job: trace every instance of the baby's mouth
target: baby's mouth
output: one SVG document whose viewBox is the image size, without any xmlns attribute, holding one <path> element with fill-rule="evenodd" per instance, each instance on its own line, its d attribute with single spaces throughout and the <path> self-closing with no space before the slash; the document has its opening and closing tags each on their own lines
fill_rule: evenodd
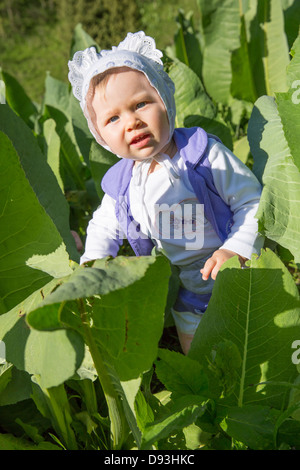
<svg viewBox="0 0 300 470">
<path fill-rule="evenodd" d="M 144 133 L 136 136 L 131 140 L 130 145 L 139 146 L 145 145 L 149 142 L 150 138 L 150 134 L 148 133 Z"/>
</svg>

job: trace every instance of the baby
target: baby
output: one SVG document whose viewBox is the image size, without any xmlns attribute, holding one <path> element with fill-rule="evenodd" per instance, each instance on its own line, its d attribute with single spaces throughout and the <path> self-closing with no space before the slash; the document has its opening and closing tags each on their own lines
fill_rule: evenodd
<svg viewBox="0 0 300 470">
<path fill-rule="evenodd" d="M 214 281 L 221 266 L 228 259 L 237 255 L 243 264 L 254 253 L 259 254 L 263 244 L 263 237 L 257 232 L 258 226 L 255 218 L 261 193 L 261 186 L 250 170 L 222 144 L 218 138 L 207 133 L 201 128 L 175 128 L 175 115 L 174 84 L 163 68 L 160 51 L 156 49 L 154 40 L 141 32 L 130 34 L 116 47 L 97 53 L 94 47 L 77 52 L 69 63 L 69 77 L 75 97 L 79 100 L 92 134 L 100 145 L 116 154 L 121 160 L 109 169 L 101 182 L 105 195 L 88 226 L 85 250 L 80 262 L 116 255 L 125 236 L 137 255 L 149 255 L 154 247 L 165 254 L 178 269 L 181 286 L 172 313 L 183 352 L 187 354 L 193 337 L 210 299 Z"/>
</svg>

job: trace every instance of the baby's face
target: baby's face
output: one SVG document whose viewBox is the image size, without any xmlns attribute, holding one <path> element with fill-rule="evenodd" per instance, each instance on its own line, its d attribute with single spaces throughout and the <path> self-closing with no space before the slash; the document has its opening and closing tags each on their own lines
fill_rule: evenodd
<svg viewBox="0 0 300 470">
<path fill-rule="evenodd" d="M 123 71 L 110 75 L 105 88 L 101 84 L 96 89 L 92 103 L 96 116 L 96 124 L 101 137 L 114 153 L 122 157 L 137 160 L 141 160 L 155 156 L 161 152 L 168 153 L 169 125 L 166 109 L 156 90 L 152 87 L 143 73 L 128 68 Z"/>
</svg>

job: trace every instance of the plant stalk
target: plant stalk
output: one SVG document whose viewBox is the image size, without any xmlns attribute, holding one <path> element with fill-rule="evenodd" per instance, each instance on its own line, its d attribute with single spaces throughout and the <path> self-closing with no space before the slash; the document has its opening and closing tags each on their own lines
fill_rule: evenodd
<svg viewBox="0 0 300 470">
<path fill-rule="evenodd" d="M 114 450 L 121 449 L 124 442 L 128 434 L 128 426 L 120 397 L 115 389 L 108 373 L 107 367 L 105 365 L 101 354 L 92 334 L 91 330 L 88 324 L 84 321 L 86 314 L 83 303 L 80 298 L 79 302 L 79 306 L 84 327 L 85 341 L 91 353 L 98 376 L 101 385 L 104 393 L 108 408 L 111 430 L 112 445 Z"/>
</svg>

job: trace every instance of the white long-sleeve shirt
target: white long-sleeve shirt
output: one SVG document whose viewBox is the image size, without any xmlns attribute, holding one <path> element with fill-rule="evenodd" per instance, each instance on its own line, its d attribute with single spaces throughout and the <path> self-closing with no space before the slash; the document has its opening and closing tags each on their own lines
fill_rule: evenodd
<svg viewBox="0 0 300 470">
<path fill-rule="evenodd" d="M 148 173 L 151 161 L 140 163 L 134 167 L 129 189 L 130 207 L 133 217 L 140 225 L 142 232 L 150 237 L 159 249 L 163 251 L 173 264 L 184 266 L 208 256 L 218 248 L 228 249 L 246 258 L 250 258 L 253 253 L 259 253 L 263 243 L 263 237 L 257 233 L 258 224 L 255 215 L 257 211 L 261 192 L 261 185 L 251 171 L 228 149 L 221 143 L 209 137 L 209 152 L 208 156 L 215 186 L 221 197 L 230 207 L 233 214 L 233 225 L 227 239 L 222 243 L 211 224 L 205 217 L 203 207 L 197 199 L 189 180 L 185 163 L 178 153 L 171 159 L 165 155 L 157 159 L 161 167 L 152 173 Z M 121 232 L 115 213 L 115 201 L 106 194 L 88 226 L 85 252 L 81 258 L 81 263 L 115 254 L 111 252 L 111 241 Z"/>
</svg>

